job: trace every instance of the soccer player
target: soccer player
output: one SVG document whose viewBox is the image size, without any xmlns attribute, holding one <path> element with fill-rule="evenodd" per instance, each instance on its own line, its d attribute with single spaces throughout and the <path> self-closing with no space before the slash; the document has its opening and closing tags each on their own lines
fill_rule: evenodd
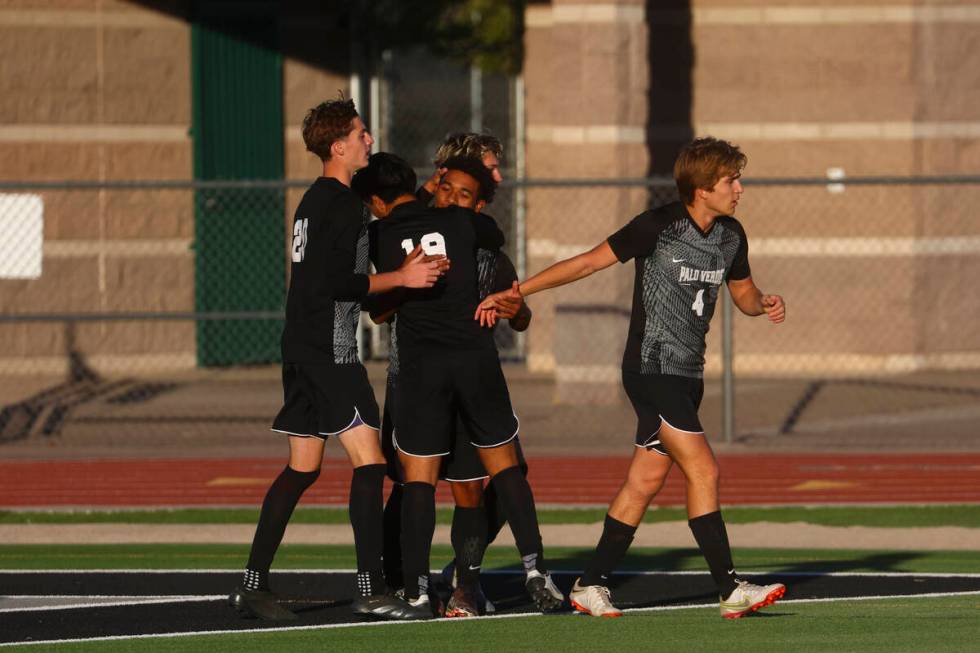
<svg viewBox="0 0 980 653">
<path fill-rule="evenodd" d="M 564 598 L 547 574 L 532 492 L 518 464 L 514 441 L 518 429 L 490 330 L 480 328 L 471 318 L 477 306 L 476 249 L 499 249 L 504 237 L 490 217 L 455 207 L 430 210 L 414 197 L 414 172 L 396 156 L 376 154 L 365 171 L 362 191 L 370 200 L 371 212 L 383 220 L 375 224 L 376 262 L 379 270 L 391 269 L 406 251 L 420 244 L 428 254 L 444 254 L 453 262 L 442 283 L 427 291 L 405 291 L 396 322 L 400 369 L 396 402 L 394 438 L 405 479 L 401 518 L 406 607 L 400 613 L 389 612 L 391 618 L 424 619 L 434 616 L 427 595 L 430 546 L 435 524 L 434 492 L 441 460 L 453 447 L 453 428 L 457 410 L 463 419 L 507 514 L 526 571 L 526 588 L 541 611 L 559 609 Z"/>
<path fill-rule="evenodd" d="M 475 616 L 494 609 L 483 594 L 479 581 L 479 575 L 485 550 L 507 521 L 492 486 L 485 494 L 484 482 L 488 477 L 465 424 L 457 416 L 452 450 L 442 461 L 439 478 L 450 482 L 456 506 L 453 516 L 451 535 L 455 558 L 442 574 L 454 593 L 446 608 L 446 617 Z M 397 340 L 392 338 L 389 350 L 389 369 L 382 429 L 382 445 L 389 462 L 389 475 L 395 483 L 385 509 L 385 574 L 390 585 L 401 586 L 400 515 L 403 477 L 395 455 L 392 441 L 393 407 L 397 402 L 398 354 Z M 496 185 L 490 169 L 479 159 L 457 155 L 439 163 L 443 173 L 432 203 L 437 208 L 458 206 L 480 212 L 492 199 Z M 510 288 L 517 279 L 515 268 L 509 258 L 500 250 L 478 249 L 477 254 L 477 282 L 480 299 L 492 292 Z M 528 329 L 532 315 L 523 299 L 508 305 L 505 316 L 514 330 L 521 331 Z M 515 437 L 519 465 L 526 476 L 526 468 L 519 442 Z M 387 312 L 377 319 L 387 319 Z"/>
<path fill-rule="evenodd" d="M 494 183 L 499 184 L 503 179 L 500 169 L 500 160 L 503 155 L 503 147 L 499 140 L 492 135 L 469 132 L 455 132 L 448 135 L 443 143 L 437 150 L 433 160 L 435 167 L 434 172 L 416 192 L 418 199 L 426 204 L 431 202 L 446 170 L 445 162 L 451 158 L 458 157 L 478 158 L 490 172 Z"/>
<path fill-rule="evenodd" d="M 750 317 L 765 314 L 774 325 L 785 321 L 785 304 L 781 296 L 762 293 L 751 278 L 746 237 L 742 226 L 733 216 L 743 188 L 739 178 L 747 160 L 737 146 L 709 137 L 697 139 L 683 148 L 674 166 L 674 178 L 682 201 L 644 212 L 592 250 L 553 265 L 505 294 L 525 296 L 584 278 L 615 263 L 636 260 L 632 313 L 623 361 L 623 384 L 638 417 L 635 452 L 625 482 L 609 508 L 601 538 L 582 576 L 575 584 L 569 598 L 576 609 L 595 616 L 615 617 L 623 614 L 612 604 L 607 584 L 609 575 L 623 557 L 650 502 L 662 486 L 671 466 L 676 462 L 686 477 L 688 523 L 718 588 L 722 617 L 736 618 L 774 602 L 786 592 L 782 584 L 758 586 L 740 579 L 735 571 L 719 501 L 719 469 L 697 414 L 702 397 L 705 337 L 722 284 L 727 285 L 736 306 Z M 482 302 L 475 316 L 482 322 L 494 322 L 498 295 L 492 295 Z"/>
<path fill-rule="evenodd" d="M 291 254 L 291 276 L 282 341 L 284 403 L 271 430 L 288 435 L 289 461 L 265 496 L 242 585 L 229 596 L 232 605 L 245 616 L 276 620 L 295 619 L 295 614 L 281 606 L 269 586 L 269 570 L 288 521 L 300 497 L 319 475 L 326 438 L 336 435 L 354 467 L 349 504 L 358 563 L 356 612 L 369 613 L 386 600 L 381 563 L 384 459 L 378 439 L 378 409 L 366 372 L 359 360 L 356 335 L 361 300 L 369 293 L 381 293 L 397 287 L 431 288 L 446 268 L 446 262 L 426 260 L 420 249 L 384 274 L 368 275 L 368 237 L 363 204 L 349 188 L 353 172 L 366 165 L 373 140 L 350 99 L 324 102 L 310 110 L 304 119 L 302 133 L 307 149 L 322 159 L 322 174 L 305 193 L 295 213 Z"/>
</svg>

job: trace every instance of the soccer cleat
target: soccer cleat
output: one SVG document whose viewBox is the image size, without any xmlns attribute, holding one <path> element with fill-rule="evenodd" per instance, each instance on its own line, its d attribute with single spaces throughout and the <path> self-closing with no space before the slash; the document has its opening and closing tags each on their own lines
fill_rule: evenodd
<svg viewBox="0 0 980 653">
<path fill-rule="evenodd" d="M 569 595 L 570 603 L 577 611 L 597 617 L 620 617 L 624 614 L 611 603 L 610 590 L 606 587 L 598 585 L 581 586 L 578 582 L 582 579 L 577 579 Z"/>
<path fill-rule="evenodd" d="M 460 584 L 456 587 L 446 607 L 445 617 L 471 617 L 483 615 L 494 611 L 493 607 L 486 598 L 479 583 L 469 586 Z"/>
<path fill-rule="evenodd" d="M 784 596 L 786 589 L 783 584 L 774 584 L 762 586 L 749 583 L 743 580 L 737 580 L 738 585 L 728 598 L 720 600 L 720 612 L 722 617 L 729 619 L 736 619 L 764 607 L 771 605 Z"/>
<path fill-rule="evenodd" d="M 401 609 L 405 603 L 403 590 L 401 590 L 401 596 L 394 593 L 379 594 L 360 597 L 356 598 L 352 603 L 352 611 L 356 614 L 371 617 L 387 618 L 389 612 Z"/>
<path fill-rule="evenodd" d="M 392 620 L 420 620 L 433 619 L 435 616 L 431 603 L 427 594 L 423 594 L 418 598 L 413 600 L 407 599 L 400 599 L 394 598 L 392 604 L 380 612 L 376 611 L 373 615 Z"/>
<path fill-rule="evenodd" d="M 550 574 L 532 570 L 527 574 L 525 587 L 540 612 L 546 613 L 558 611 L 563 607 L 564 596 L 553 583 Z"/>
<path fill-rule="evenodd" d="M 252 590 L 239 587 L 230 594 L 228 599 L 229 603 L 239 614 L 245 618 L 280 621 L 294 620 L 298 619 L 297 615 L 279 605 L 279 598 L 270 591 Z"/>
</svg>

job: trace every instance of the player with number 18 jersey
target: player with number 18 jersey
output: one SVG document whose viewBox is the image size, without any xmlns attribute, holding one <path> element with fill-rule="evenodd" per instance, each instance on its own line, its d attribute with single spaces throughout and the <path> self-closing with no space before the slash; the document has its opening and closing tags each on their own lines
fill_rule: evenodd
<svg viewBox="0 0 980 653">
<path fill-rule="evenodd" d="M 445 254 L 452 264 L 442 280 L 432 288 L 407 291 L 395 324 L 399 353 L 399 378 L 394 439 L 398 449 L 415 456 L 440 456 L 450 453 L 456 403 L 472 427 L 471 434 L 476 446 L 496 446 L 514 438 L 517 428 L 491 331 L 480 327 L 471 317 L 478 301 L 476 249 L 498 249 L 503 243 L 503 235 L 491 217 L 458 208 L 432 209 L 417 201 L 396 206 L 387 219 L 372 223 L 372 242 L 376 244 L 375 261 L 380 272 L 395 269 L 414 247 L 421 244 L 426 254 Z"/>
</svg>

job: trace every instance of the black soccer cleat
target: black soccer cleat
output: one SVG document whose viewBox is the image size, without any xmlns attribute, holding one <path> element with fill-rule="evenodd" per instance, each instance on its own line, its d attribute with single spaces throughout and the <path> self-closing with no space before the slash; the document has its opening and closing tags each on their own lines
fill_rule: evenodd
<svg viewBox="0 0 980 653">
<path fill-rule="evenodd" d="M 564 596 L 553 583 L 550 574 L 538 572 L 533 570 L 527 574 L 525 588 L 540 612 L 547 613 L 561 611 L 564 606 Z"/>
<path fill-rule="evenodd" d="M 390 597 L 391 603 L 374 610 L 371 615 L 390 620 L 426 620 L 436 618 L 428 596 L 424 594 L 417 599 L 413 600 L 394 597 Z"/>
<path fill-rule="evenodd" d="M 229 605 L 235 609 L 243 618 L 276 621 L 283 621 L 298 620 L 297 615 L 280 605 L 278 597 L 270 591 L 248 589 L 239 587 L 234 590 L 228 597 Z"/>
<path fill-rule="evenodd" d="M 404 606 L 408 605 L 406 601 L 393 593 L 385 593 L 359 597 L 352 602 L 352 611 L 356 614 L 370 617 L 383 618 L 401 618 L 399 617 L 390 616 L 392 612 L 399 613 L 404 610 Z"/>
</svg>

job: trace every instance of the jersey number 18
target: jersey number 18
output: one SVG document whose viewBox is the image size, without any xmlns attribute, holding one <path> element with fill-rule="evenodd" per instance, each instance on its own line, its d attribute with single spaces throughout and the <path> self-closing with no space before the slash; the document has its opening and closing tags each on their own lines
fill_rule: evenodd
<svg viewBox="0 0 980 653">
<path fill-rule="evenodd" d="M 420 242 L 423 252 L 427 255 L 446 255 L 447 253 L 445 240 L 442 234 L 436 232 L 426 234 L 421 237 Z M 411 253 L 415 246 L 412 239 L 405 239 L 400 243 L 407 255 Z"/>
</svg>

